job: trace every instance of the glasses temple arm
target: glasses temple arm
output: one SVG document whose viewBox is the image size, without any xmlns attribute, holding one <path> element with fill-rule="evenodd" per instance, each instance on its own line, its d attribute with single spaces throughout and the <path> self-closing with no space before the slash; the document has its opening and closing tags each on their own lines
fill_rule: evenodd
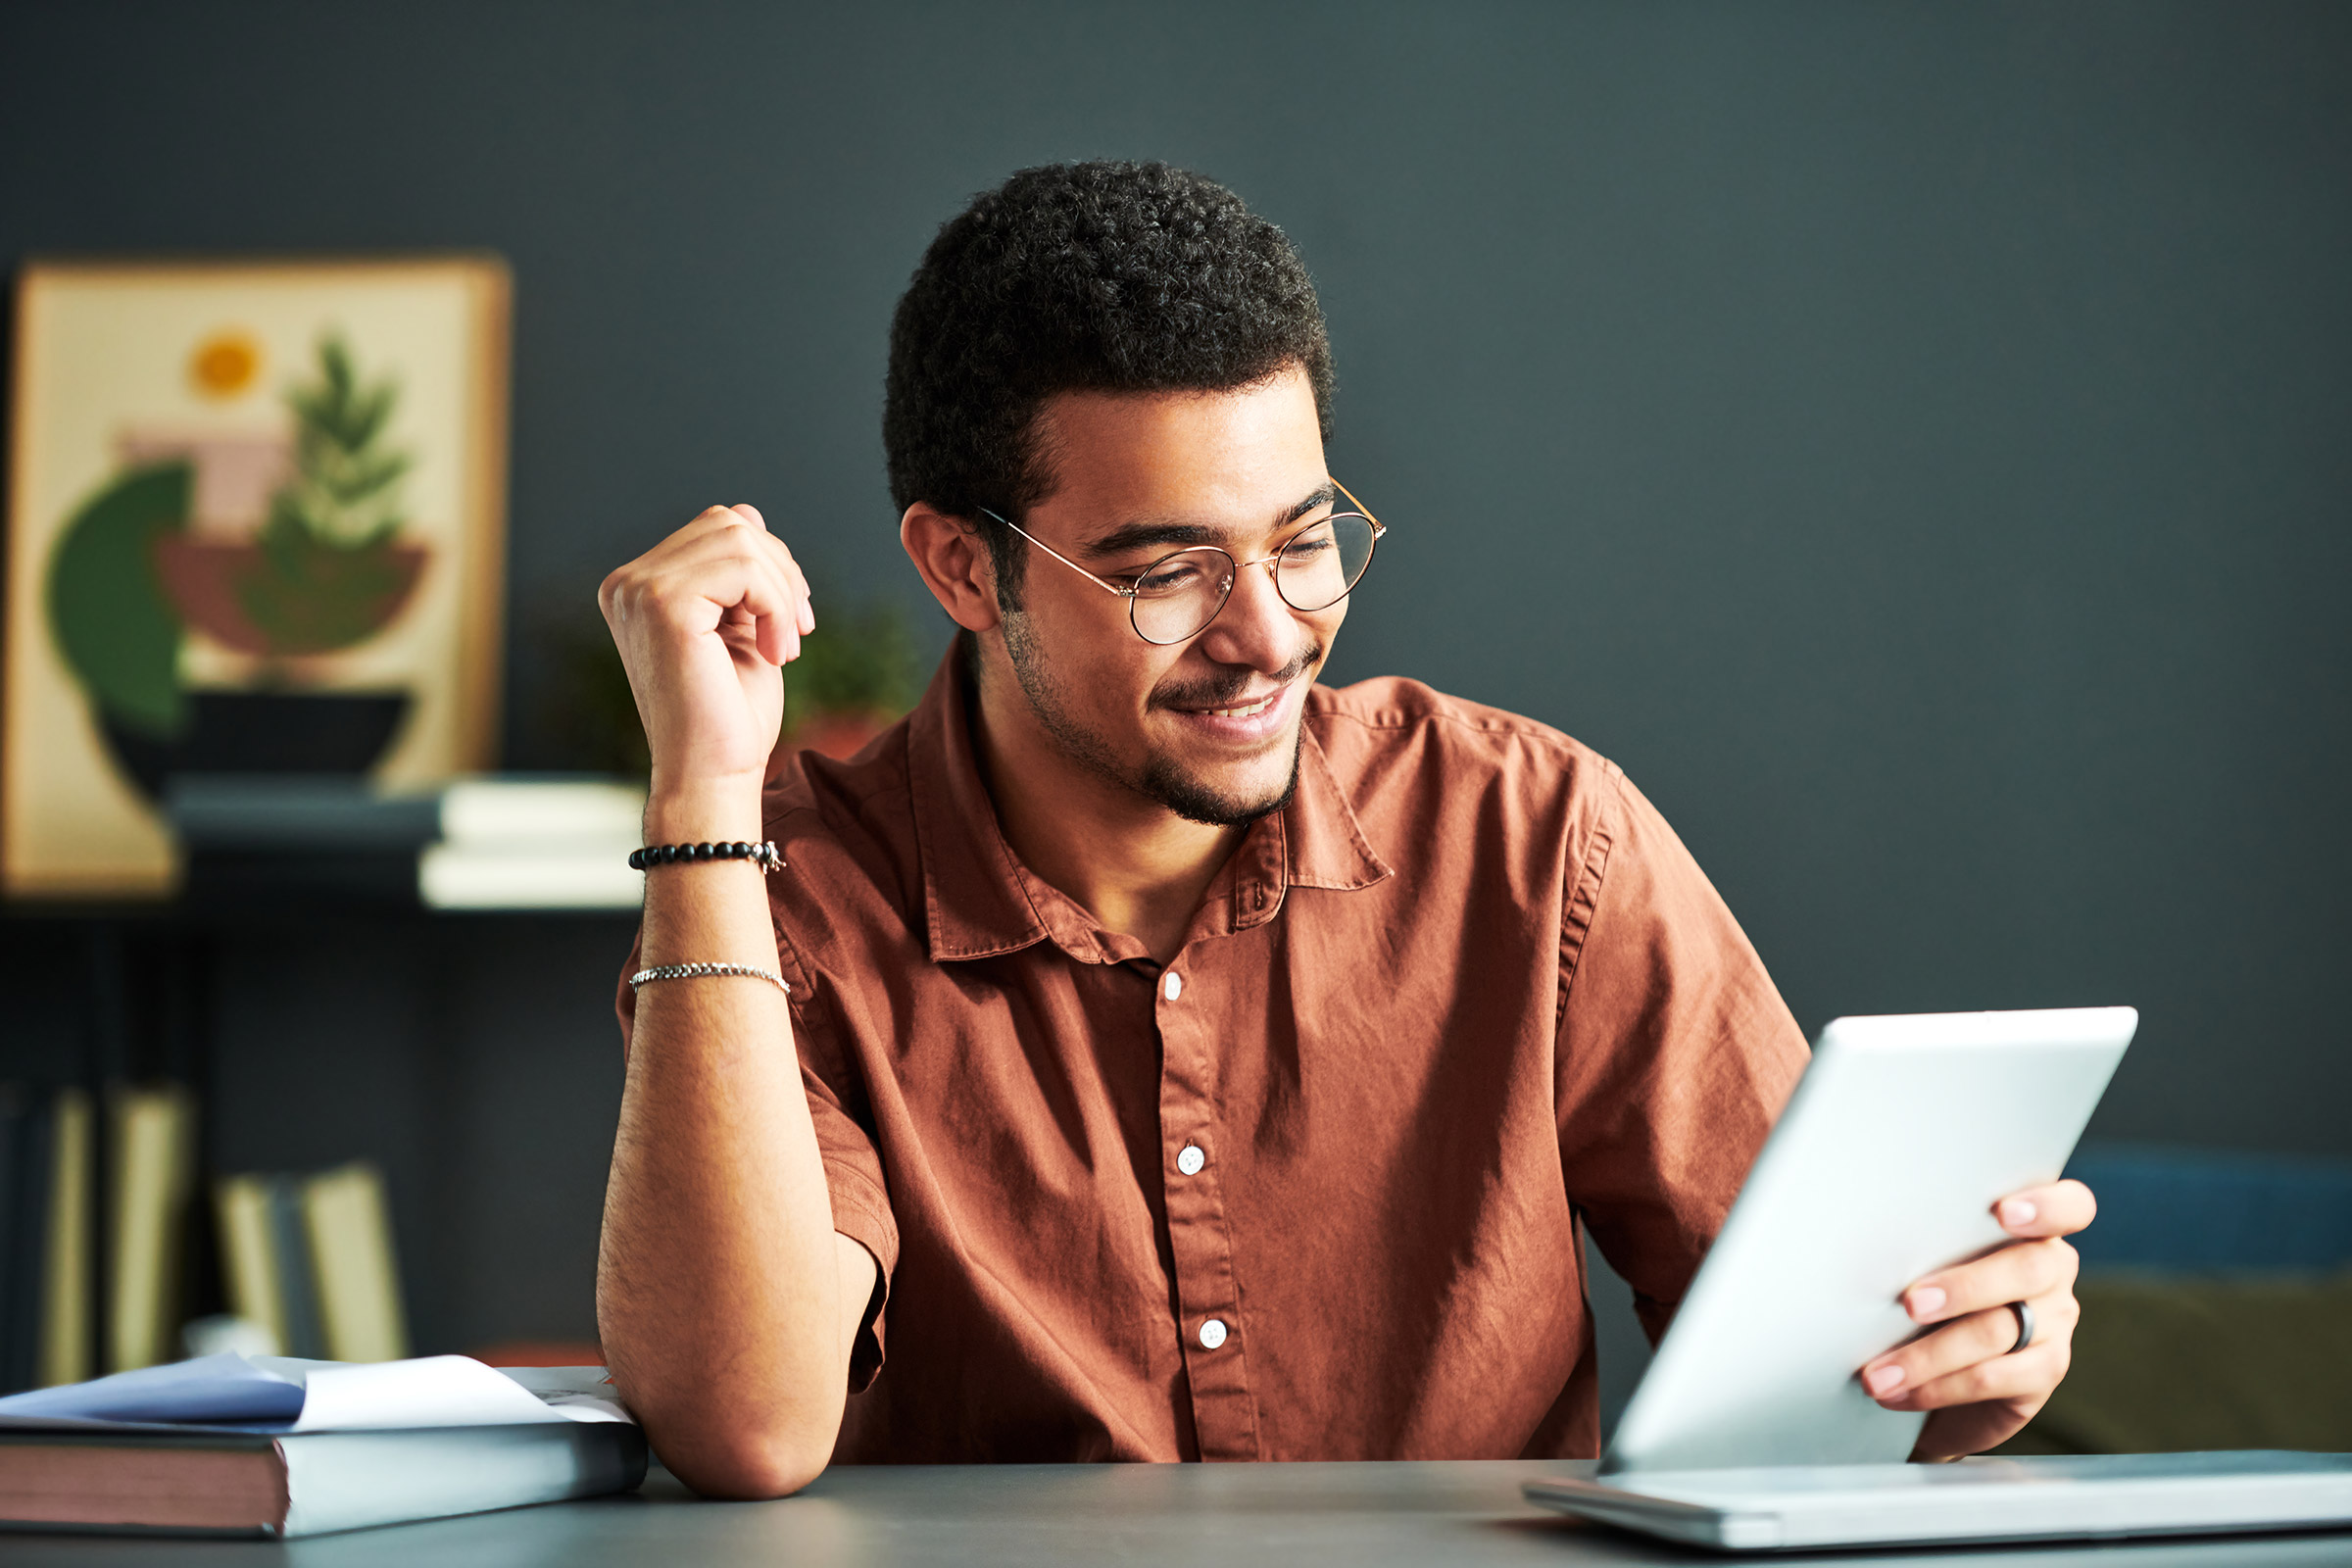
<svg viewBox="0 0 2352 1568">
<path fill-rule="evenodd" d="M 1328 476 L 1332 483 L 1358 513 L 1374 523 L 1376 528 L 1386 528 L 1374 514 L 1335 476 Z"/>
<path fill-rule="evenodd" d="M 1100 587 L 1119 597 L 1131 599 L 1135 596 L 1133 590 L 1121 588 L 1105 580 L 1070 560 L 1009 520 L 985 508 L 978 508 L 981 514 L 1008 528 L 1057 561 L 1086 577 Z"/>
</svg>

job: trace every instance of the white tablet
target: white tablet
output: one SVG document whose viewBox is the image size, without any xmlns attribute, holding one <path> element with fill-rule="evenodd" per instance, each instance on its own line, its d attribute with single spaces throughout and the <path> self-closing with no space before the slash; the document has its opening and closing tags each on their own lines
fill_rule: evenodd
<svg viewBox="0 0 2352 1568">
<path fill-rule="evenodd" d="M 1896 1463 L 1908 1457 L 1925 1415 L 1886 1410 L 1867 1396 L 1854 1374 L 1867 1361 L 1917 1333 L 1897 1298 L 1917 1278 L 2007 1241 L 1990 1209 L 2005 1195 L 2057 1178 L 2136 1028 L 2135 1009 L 2119 1007 L 1843 1018 L 1830 1024 L 1618 1426 L 1600 1467 L 1602 1473 L 1776 1465 Z"/>
</svg>

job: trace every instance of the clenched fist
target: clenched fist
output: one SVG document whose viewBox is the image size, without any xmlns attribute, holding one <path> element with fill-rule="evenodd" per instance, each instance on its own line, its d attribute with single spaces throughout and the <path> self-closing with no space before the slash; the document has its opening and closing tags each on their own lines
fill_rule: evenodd
<svg viewBox="0 0 2352 1568">
<path fill-rule="evenodd" d="M 753 506 L 710 507 L 648 553 L 612 572 L 600 586 L 599 603 L 624 663 L 651 751 L 653 799 L 648 821 L 668 812 L 679 836 L 758 838 L 760 778 L 779 734 L 783 706 L 781 666 L 799 656 L 801 638 L 815 628 L 808 585 L 791 554 Z"/>
</svg>

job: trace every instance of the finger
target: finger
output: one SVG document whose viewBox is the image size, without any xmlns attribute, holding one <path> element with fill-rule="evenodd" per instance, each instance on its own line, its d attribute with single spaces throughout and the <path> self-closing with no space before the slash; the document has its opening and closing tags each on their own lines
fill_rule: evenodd
<svg viewBox="0 0 2352 1568">
<path fill-rule="evenodd" d="M 806 578 L 782 542 L 767 532 L 755 507 L 711 507 L 639 563 L 645 575 L 668 576 L 727 565 L 742 557 L 759 556 L 772 561 L 780 568 L 772 579 L 785 604 L 780 611 L 765 603 L 752 607 L 760 614 L 776 614 L 782 627 L 782 641 L 764 643 L 761 656 L 776 663 L 799 657 L 798 636 L 814 625 Z"/>
<path fill-rule="evenodd" d="M 778 666 L 798 659 L 801 645 L 796 626 L 802 601 L 799 587 L 768 552 L 760 551 L 753 556 L 753 570 L 766 586 L 761 602 L 779 607 L 748 617 L 754 647 L 764 662 Z"/>
<path fill-rule="evenodd" d="M 2096 1200 L 2090 1190 L 2082 1182 L 2069 1179 L 2010 1195 L 1994 1205 L 1995 1217 L 2010 1234 L 2024 1238 L 2044 1238 L 2071 1235 L 2087 1227 L 2096 1215 Z"/>
<path fill-rule="evenodd" d="M 788 640 L 780 639 L 775 629 L 780 623 L 777 617 L 758 617 L 730 611 L 730 618 L 717 627 L 717 634 L 740 661 L 772 670 L 794 658 Z"/>
<path fill-rule="evenodd" d="M 746 532 L 739 523 L 730 534 L 712 534 L 675 555 L 642 586 L 645 599 L 663 612 L 665 618 L 689 632 L 741 624 L 756 628 L 762 619 L 772 619 L 785 634 L 781 643 L 771 642 L 760 651 L 770 662 L 783 662 L 783 656 L 797 656 L 797 637 L 790 634 L 790 621 L 797 609 L 798 595 L 787 579 L 762 553 L 738 547 Z"/>
<path fill-rule="evenodd" d="M 1857 1376 L 1873 1397 L 1901 1408 L 1913 1407 L 1895 1398 L 1972 1366 L 2019 1352 L 2017 1314 L 2005 1306 L 1970 1313 L 1866 1363 Z M 2026 1299 L 2035 1332 L 2032 1345 L 2069 1344 L 2081 1310 L 2070 1292 L 2061 1291 Z"/>
<path fill-rule="evenodd" d="M 801 655 L 801 623 L 806 614 L 806 590 L 795 573 L 779 565 L 771 554 L 762 551 L 762 568 L 773 584 L 777 601 L 783 608 L 779 613 L 762 618 L 760 628 L 762 654 L 774 664 L 781 665 L 798 660 Z"/>
<path fill-rule="evenodd" d="M 730 537 L 727 544 L 757 551 L 775 564 L 794 604 L 789 620 L 802 634 L 814 628 L 810 590 L 804 572 L 786 545 L 765 529 L 763 523 L 757 525 L 747 522 L 740 528 L 740 538 Z M 751 513 L 757 518 L 756 509 L 741 507 L 728 510 Z"/>
<path fill-rule="evenodd" d="M 1980 1257 L 1925 1277 L 1903 1293 L 1902 1305 L 1915 1322 L 1936 1323 L 2021 1299 L 2030 1299 L 2072 1284 L 2079 1266 L 2079 1256 L 2068 1243 L 2054 1239 L 2014 1242 Z"/>
<path fill-rule="evenodd" d="M 747 503 L 733 504 L 727 509 L 740 514 L 751 523 L 764 531 L 765 525 L 763 516 L 757 508 Z"/>
<path fill-rule="evenodd" d="M 712 506 L 700 513 L 684 526 L 671 535 L 665 543 L 697 540 L 712 532 L 745 526 L 746 520 L 736 508 L 727 506 Z"/>
<path fill-rule="evenodd" d="M 1998 1399 L 2044 1400 L 2063 1379 L 2071 1360 L 2070 1348 L 2062 1342 L 2039 1342 L 2018 1353 L 1997 1355 L 1950 1372 L 1879 1401 L 1887 1407 L 1904 1410 L 1934 1410 Z"/>
<path fill-rule="evenodd" d="M 642 556 L 608 574 L 599 590 L 599 602 L 609 621 L 619 627 L 631 619 L 634 612 L 654 596 L 656 580 L 683 562 L 705 556 L 711 539 L 745 527 L 744 519 L 730 507 L 709 507 Z"/>
<path fill-rule="evenodd" d="M 776 553 L 800 587 L 800 631 L 811 632 L 816 629 L 816 590 L 809 589 L 809 574 L 800 568 L 800 559 L 786 548 L 786 544 L 779 537 L 776 543 Z"/>
<path fill-rule="evenodd" d="M 646 565 L 657 568 L 676 557 L 708 542 L 712 536 L 764 531 L 764 525 L 755 514 L 746 517 L 744 509 L 728 506 L 713 506 L 704 510 L 688 522 L 668 535 L 640 561 Z"/>
<path fill-rule="evenodd" d="M 786 570 L 798 590 L 802 603 L 796 621 L 799 631 L 804 635 L 814 630 L 815 625 L 812 591 L 799 563 L 782 541 L 770 535 L 767 540 L 770 551 Z"/>
</svg>

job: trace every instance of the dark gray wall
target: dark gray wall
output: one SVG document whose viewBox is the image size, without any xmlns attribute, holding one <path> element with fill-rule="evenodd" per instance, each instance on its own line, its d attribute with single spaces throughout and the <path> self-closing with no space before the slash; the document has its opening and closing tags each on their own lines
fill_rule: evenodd
<svg viewBox="0 0 2352 1568">
<path fill-rule="evenodd" d="M 1087 154 L 1165 157 L 1220 175 L 1297 237 L 1323 287 L 1343 381 L 1333 466 L 1396 528 L 1338 651 L 1338 677 L 1400 671 L 1559 724 L 1617 758 L 1676 821 L 1754 937 L 1808 1029 L 1838 1011 L 2132 1001 L 2147 1018 L 2097 1134 L 2342 1152 L 2352 1078 L 2335 981 L 2346 946 L 2347 629 L 2352 627 L 2352 11 L 2328 5 L 27 5 L 0 11 L 0 263 L 31 253 L 497 248 L 517 273 L 510 760 L 555 762 L 549 629 L 583 623 L 598 576 L 710 501 L 756 500 L 808 561 L 822 600 L 919 593 L 897 553 L 875 434 L 887 313 L 931 231 L 969 193 L 1023 163 Z M 513 944 L 511 1030 L 475 1029 L 446 1091 L 516 1080 L 612 1084 L 602 978 L 618 956 L 612 927 L 512 923 L 466 952 Z M 298 1030 L 265 944 L 227 969 L 228 1062 L 270 1060 Z M 420 1120 L 487 1112 L 463 1095 L 417 1101 Z M 553 1331 L 548 1308 L 463 1332 Z M 512 1245 L 471 1239 L 466 1268 Z M 315 1085 L 338 1082 L 325 1036 Z"/>
</svg>

